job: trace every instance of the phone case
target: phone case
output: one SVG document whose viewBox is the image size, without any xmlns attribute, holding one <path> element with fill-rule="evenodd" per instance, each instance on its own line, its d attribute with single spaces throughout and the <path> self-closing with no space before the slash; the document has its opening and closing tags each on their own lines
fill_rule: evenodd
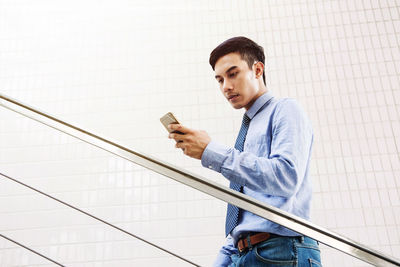
<svg viewBox="0 0 400 267">
<path fill-rule="evenodd" d="M 175 117 L 172 112 L 168 112 L 162 117 L 160 119 L 161 122 L 167 130 L 169 133 L 174 132 L 168 128 L 168 125 L 171 124 L 180 124 L 178 120 Z"/>
</svg>

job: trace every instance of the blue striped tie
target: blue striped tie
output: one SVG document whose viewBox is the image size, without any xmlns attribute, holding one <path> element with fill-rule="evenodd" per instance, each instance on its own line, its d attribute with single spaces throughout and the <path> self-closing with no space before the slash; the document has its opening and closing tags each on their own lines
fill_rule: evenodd
<svg viewBox="0 0 400 267">
<path fill-rule="evenodd" d="M 239 215 L 239 208 L 236 206 L 229 204 L 228 204 L 226 220 L 225 230 L 226 236 L 237 226 Z M 240 131 L 239 132 L 235 145 L 236 149 L 242 152 L 244 148 L 244 144 L 247 132 L 249 127 L 250 119 L 246 114 L 244 114 Z M 237 191 L 242 192 L 243 188 L 241 185 L 231 182 L 230 184 L 230 188 Z"/>
</svg>

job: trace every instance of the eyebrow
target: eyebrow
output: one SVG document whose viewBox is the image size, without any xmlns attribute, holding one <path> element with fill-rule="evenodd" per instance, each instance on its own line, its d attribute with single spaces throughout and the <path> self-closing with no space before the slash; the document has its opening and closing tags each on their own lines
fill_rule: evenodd
<svg viewBox="0 0 400 267">
<path fill-rule="evenodd" d="M 236 68 L 239 68 L 237 66 L 233 66 L 229 68 L 225 73 L 229 73 L 231 71 Z M 215 77 L 216 79 L 222 77 L 220 75 L 216 75 Z"/>
</svg>

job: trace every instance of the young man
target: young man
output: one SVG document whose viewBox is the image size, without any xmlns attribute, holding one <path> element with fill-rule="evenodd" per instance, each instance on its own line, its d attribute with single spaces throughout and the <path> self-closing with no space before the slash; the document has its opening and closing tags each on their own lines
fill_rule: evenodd
<svg viewBox="0 0 400 267">
<path fill-rule="evenodd" d="M 214 49 L 210 56 L 210 64 L 215 72 L 215 77 L 224 96 L 235 109 L 246 109 L 242 124 L 234 149 L 212 141 L 206 132 L 187 128 L 182 125 L 169 125 L 170 128 L 184 134 L 171 133 L 169 137 L 177 141 L 176 147 L 182 149 L 186 155 L 200 160 L 203 166 L 219 172 L 230 181 L 230 187 L 254 198 L 308 220 L 311 200 L 311 184 L 308 173 L 313 137 L 311 125 L 304 112 L 293 99 L 276 99 L 266 88 L 264 69 L 265 59 L 263 48 L 251 40 L 244 37 L 236 37 L 227 40 Z M 317 242 L 263 218 L 229 204 L 226 221 L 226 243 L 221 250 L 213 266 L 320 266 L 320 254 Z"/>
</svg>

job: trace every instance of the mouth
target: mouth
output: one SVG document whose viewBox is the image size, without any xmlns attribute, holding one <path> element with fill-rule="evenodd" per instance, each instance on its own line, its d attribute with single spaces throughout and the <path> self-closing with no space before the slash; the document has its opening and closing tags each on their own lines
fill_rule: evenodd
<svg viewBox="0 0 400 267">
<path fill-rule="evenodd" d="M 232 102 L 238 99 L 239 95 L 240 94 L 232 94 L 234 95 L 230 95 L 227 97 L 228 101 L 231 101 Z"/>
</svg>

